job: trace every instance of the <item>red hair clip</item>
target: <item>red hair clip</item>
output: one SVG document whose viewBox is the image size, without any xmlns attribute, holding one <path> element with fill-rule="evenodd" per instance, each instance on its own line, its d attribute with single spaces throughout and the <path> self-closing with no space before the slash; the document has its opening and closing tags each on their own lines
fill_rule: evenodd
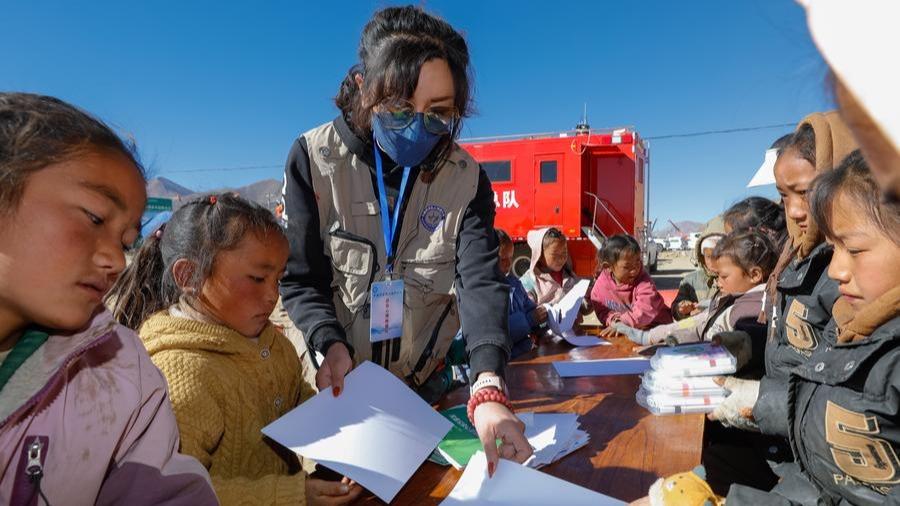
<svg viewBox="0 0 900 506">
<path fill-rule="evenodd" d="M 209 198 L 210 203 L 211 205 L 215 205 L 217 201 L 217 196 L 213 195 L 212 194 Z"/>
</svg>

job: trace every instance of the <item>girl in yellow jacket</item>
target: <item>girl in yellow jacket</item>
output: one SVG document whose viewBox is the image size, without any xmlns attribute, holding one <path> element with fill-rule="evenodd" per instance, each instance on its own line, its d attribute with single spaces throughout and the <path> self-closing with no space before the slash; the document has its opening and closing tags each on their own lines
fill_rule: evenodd
<svg viewBox="0 0 900 506">
<path fill-rule="evenodd" d="M 268 319 L 278 299 L 278 285 L 288 257 L 288 243 L 274 216 L 267 210 L 231 194 L 210 195 L 188 203 L 175 212 L 168 223 L 149 236 L 110 294 L 118 321 L 139 331 L 152 360 L 165 376 L 181 435 L 181 451 L 199 459 L 210 472 L 216 493 L 223 504 L 344 504 L 353 500 L 362 489 L 355 484 L 310 479 L 300 470 L 296 457 L 264 438 L 261 429 L 312 395 L 312 388 L 302 380 L 301 366 L 294 347 Z"/>
</svg>

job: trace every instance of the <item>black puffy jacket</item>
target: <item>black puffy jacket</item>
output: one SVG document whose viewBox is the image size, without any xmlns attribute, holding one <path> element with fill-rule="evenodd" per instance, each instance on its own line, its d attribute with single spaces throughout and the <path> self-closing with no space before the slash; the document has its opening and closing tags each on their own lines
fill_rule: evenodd
<svg viewBox="0 0 900 506">
<path fill-rule="evenodd" d="M 770 494 L 741 486 L 732 486 L 726 504 L 804 504 L 867 505 L 900 504 L 900 409 L 900 317 L 896 317 L 879 327 L 868 339 L 851 343 L 827 344 L 816 349 L 807 362 L 791 370 L 787 391 L 787 420 L 776 431 L 788 436 L 797 463 L 786 469 L 791 470 Z M 833 320 L 825 330 L 825 338 L 835 343 L 837 330 Z"/>
<path fill-rule="evenodd" d="M 818 246 L 805 258 L 793 260 L 784 270 L 779 277 L 777 287 L 778 296 L 773 307 L 773 314 L 768 315 L 769 322 L 769 340 L 765 350 L 766 375 L 775 378 L 786 379 L 791 368 L 804 363 L 822 342 L 822 333 L 831 318 L 832 308 L 839 295 L 837 283 L 826 275 L 833 251 L 830 245 L 823 243 Z"/>
</svg>

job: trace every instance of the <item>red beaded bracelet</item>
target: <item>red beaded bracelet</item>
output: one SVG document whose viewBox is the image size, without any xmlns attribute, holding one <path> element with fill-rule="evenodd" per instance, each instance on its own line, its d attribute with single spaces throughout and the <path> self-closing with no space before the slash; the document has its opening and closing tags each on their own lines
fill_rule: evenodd
<svg viewBox="0 0 900 506">
<path fill-rule="evenodd" d="M 502 392 L 494 388 L 483 388 L 472 394 L 467 404 L 467 414 L 470 421 L 473 425 L 475 424 L 474 413 L 477 406 L 486 402 L 496 402 L 502 404 L 512 411 L 512 406 L 506 395 Z"/>
</svg>

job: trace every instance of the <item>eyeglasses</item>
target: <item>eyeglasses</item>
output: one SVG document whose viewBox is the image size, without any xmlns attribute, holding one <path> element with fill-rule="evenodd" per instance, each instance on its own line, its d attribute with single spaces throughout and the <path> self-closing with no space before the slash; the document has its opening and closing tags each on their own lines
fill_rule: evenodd
<svg viewBox="0 0 900 506">
<path fill-rule="evenodd" d="M 390 99 L 380 104 L 376 112 L 384 127 L 393 130 L 400 130 L 406 128 L 414 121 L 417 113 L 415 105 L 404 99 Z M 433 134 L 440 135 L 447 134 L 451 132 L 459 118 L 459 114 L 456 108 L 452 106 L 436 106 L 427 109 L 423 112 L 425 129 Z"/>
</svg>

